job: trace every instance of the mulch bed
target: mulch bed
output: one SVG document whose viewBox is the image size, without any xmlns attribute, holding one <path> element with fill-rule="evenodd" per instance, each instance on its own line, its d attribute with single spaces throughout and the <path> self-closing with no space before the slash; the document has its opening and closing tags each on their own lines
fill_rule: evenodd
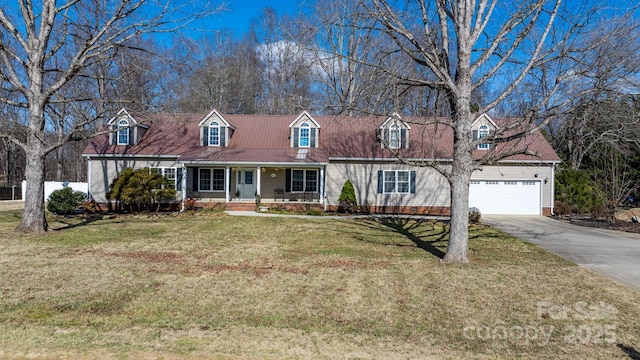
<svg viewBox="0 0 640 360">
<path fill-rule="evenodd" d="M 599 219 L 593 218 L 586 216 L 554 216 L 555 219 L 569 222 L 576 225 L 583 226 L 605 229 L 629 232 L 634 233 L 640 233 L 640 223 L 625 222 L 619 221 L 611 223 L 603 219 Z"/>
</svg>

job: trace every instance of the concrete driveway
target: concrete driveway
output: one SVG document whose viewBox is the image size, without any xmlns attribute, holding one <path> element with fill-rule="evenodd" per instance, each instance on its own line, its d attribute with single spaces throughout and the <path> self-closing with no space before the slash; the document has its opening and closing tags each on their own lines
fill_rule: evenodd
<svg viewBox="0 0 640 360">
<path fill-rule="evenodd" d="M 493 226 L 521 239 L 540 246 L 545 249 L 566 259 L 599 273 L 635 290 L 640 292 L 640 234 L 636 234 L 593 228 L 583 227 L 540 216 L 522 216 L 482 215 L 482 222 Z"/>
</svg>

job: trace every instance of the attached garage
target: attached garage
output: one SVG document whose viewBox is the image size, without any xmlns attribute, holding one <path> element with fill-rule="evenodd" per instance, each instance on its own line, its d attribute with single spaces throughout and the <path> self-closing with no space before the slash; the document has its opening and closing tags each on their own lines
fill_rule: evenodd
<svg viewBox="0 0 640 360">
<path fill-rule="evenodd" d="M 541 204 L 541 181 L 521 180 L 472 180 L 470 185 L 469 206 L 478 208 L 482 214 L 503 214 L 526 215 L 540 215 L 542 211 Z"/>
</svg>

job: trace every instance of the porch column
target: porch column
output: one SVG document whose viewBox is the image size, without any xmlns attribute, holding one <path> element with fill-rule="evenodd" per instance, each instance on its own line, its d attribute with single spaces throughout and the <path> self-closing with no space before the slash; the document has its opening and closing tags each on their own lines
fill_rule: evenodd
<svg viewBox="0 0 640 360">
<path fill-rule="evenodd" d="M 230 173 L 231 175 L 230 167 L 228 166 L 226 166 L 225 173 L 225 202 L 229 202 L 230 200 Z"/>
<path fill-rule="evenodd" d="M 257 166 L 256 186 L 257 187 L 256 191 L 256 195 L 259 196 L 261 196 L 261 166 Z"/>
<path fill-rule="evenodd" d="M 181 187 L 182 195 L 181 208 L 181 212 L 185 211 L 185 202 L 187 195 L 187 184 L 188 180 L 186 164 L 182 163 L 182 170 Z"/>
<path fill-rule="evenodd" d="M 320 186 L 319 192 L 320 190 L 320 202 L 323 203 L 324 203 L 324 180 L 324 166 L 320 168 L 319 184 Z"/>
</svg>

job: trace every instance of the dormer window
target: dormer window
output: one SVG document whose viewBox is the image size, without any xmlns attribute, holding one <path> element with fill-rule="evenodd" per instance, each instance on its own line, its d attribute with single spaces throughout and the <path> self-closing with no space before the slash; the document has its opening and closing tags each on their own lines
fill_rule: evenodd
<svg viewBox="0 0 640 360">
<path fill-rule="evenodd" d="M 478 139 L 486 138 L 489 134 L 489 128 L 488 126 L 483 124 L 478 129 Z M 490 144 L 488 143 L 481 143 L 477 146 L 479 150 L 486 150 L 490 149 Z"/>
<path fill-rule="evenodd" d="M 300 127 L 299 140 L 299 147 L 309 147 L 310 145 L 310 128 L 309 123 L 305 122 L 303 123 L 302 123 Z"/>
<path fill-rule="evenodd" d="M 217 110 L 213 110 L 203 119 L 197 124 L 201 129 L 201 133 L 200 142 L 201 146 L 224 147 L 228 146 L 231 137 L 235 128 L 232 124 L 231 124 L 218 113 Z"/>
<path fill-rule="evenodd" d="M 128 120 L 124 119 L 122 119 L 118 121 L 117 141 L 117 145 L 129 145 L 129 133 L 130 131 L 129 124 Z"/>
<path fill-rule="evenodd" d="M 290 146 L 296 148 L 317 148 L 319 145 L 320 124 L 318 123 L 305 111 L 289 124 L 290 132 L 289 138 L 290 140 Z"/>
<path fill-rule="evenodd" d="M 381 143 L 381 147 L 394 150 L 403 149 L 409 149 L 409 134 L 410 126 L 399 118 L 397 114 L 395 116 L 387 119 L 376 131 L 377 141 Z"/>
<path fill-rule="evenodd" d="M 217 121 L 213 121 L 209 124 L 209 128 L 208 145 L 211 146 L 220 146 L 220 125 Z"/>
</svg>

